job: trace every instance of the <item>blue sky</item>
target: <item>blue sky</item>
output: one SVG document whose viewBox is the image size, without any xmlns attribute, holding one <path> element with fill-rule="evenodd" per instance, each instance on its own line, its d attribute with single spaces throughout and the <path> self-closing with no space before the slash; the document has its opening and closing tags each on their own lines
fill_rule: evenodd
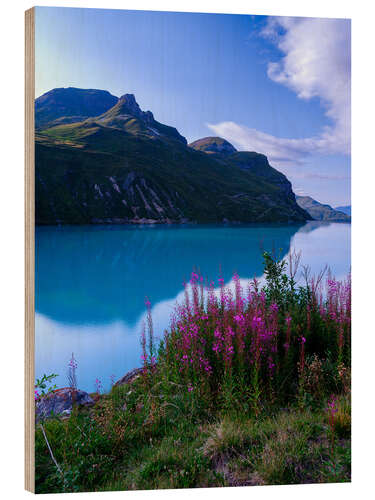
<svg viewBox="0 0 375 500">
<path fill-rule="evenodd" d="M 174 126 L 190 141 L 210 135 L 221 135 L 240 150 L 253 150 L 266 154 L 272 165 L 286 174 L 291 181 L 296 194 L 306 194 L 335 206 L 350 203 L 350 21 L 306 18 L 278 18 L 258 16 L 202 14 L 38 7 L 36 14 L 36 97 L 55 87 L 103 88 L 118 96 L 132 92 L 143 110 L 151 109 L 158 121 Z"/>
</svg>

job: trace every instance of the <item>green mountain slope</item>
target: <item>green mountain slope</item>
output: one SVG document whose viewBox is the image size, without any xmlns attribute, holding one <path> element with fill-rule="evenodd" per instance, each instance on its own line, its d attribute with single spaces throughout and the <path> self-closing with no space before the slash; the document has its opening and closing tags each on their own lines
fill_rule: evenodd
<svg viewBox="0 0 375 500">
<path fill-rule="evenodd" d="M 156 121 L 151 112 L 142 112 L 133 96 L 128 94 L 119 99 L 113 107 L 96 117 L 88 118 L 75 123 L 64 123 L 59 125 L 40 127 L 36 135 L 36 224 L 81 223 L 222 222 L 222 221 L 238 221 L 239 222 L 303 222 L 311 217 L 297 205 L 288 179 L 264 162 L 264 157 L 255 153 L 236 153 L 227 157 L 206 154 L 188 147 L 185 138 L 177 130 Z M 263 157 L 263 168 L 257 164 L 259 155 Z"/>
<path fill-rule="evenodd" d="M 112 107 L 117 103 L 118 98 L 112 95 L 107 91 L 92 89 L 82 89 L 70 87 L 68 88 L 57 88 L 50 91 L 37 98 L 35 102 L 35 122 L 36 128 L 40 128 L 62 123 L 68 123 L 80 121 L 88 117 L 100 115 Z"/>
</svg>

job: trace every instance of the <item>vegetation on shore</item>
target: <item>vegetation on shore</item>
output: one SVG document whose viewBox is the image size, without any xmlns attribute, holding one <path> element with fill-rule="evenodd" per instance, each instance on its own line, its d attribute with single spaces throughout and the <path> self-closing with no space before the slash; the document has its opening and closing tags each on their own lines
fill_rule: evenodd
<svg viewBox="0 0 375 500">
<path fill-rule="evenodd" d="M 177 305 L 169 329 L 158 342 L 154 337 L 150 302 L 146 301 L 148 312 L 146 325 L 141 337 L 143 369 L 142 374 L 127 384 L 113 387 L 109 394 L 101 394 L 98 383 L 95 407 L 74 409 L 69 418 L 56 417 L 46 420 L 36 431 L 36 492 L 88 491 L 331 482 L 350 481 L 350 430 L 351 426 L 350 377 L 351 294 L 350 279 L 340 282 L 329 276 L 310 277 L 308 269 L 304 269 L 305 284 L 299 287 L 295 279 L 300 257 L 294 253 L 286 263 L 264 253 L 266 284 L 262 288 L 255 278 L 247 289 L 243 291 L 238 275 L 233 276 L 233 289 L 226 287 L 220 277 L 218 293 L 213 283 L 205 283 L 199 272 L 194 272 L 186 289 L 184 303 Z"/>
</svg>

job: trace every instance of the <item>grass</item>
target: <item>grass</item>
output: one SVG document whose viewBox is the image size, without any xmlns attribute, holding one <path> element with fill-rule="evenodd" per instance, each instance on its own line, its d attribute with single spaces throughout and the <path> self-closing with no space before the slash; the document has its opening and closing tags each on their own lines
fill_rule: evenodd
<svg viewBox="0 0 375 500">
<path fill-rule="evenodd" d="M 343 437 L 338 432 L 332 452 L 329 427 L 324 409 L 317 411 L 288 408 L 269 416 L 254 417 L 236 413 L 223 416 L 217 415 L 207 420 L 190 421 L 187 407 L 184 418 L 179 418 L 177 412 L 167 411 L 163 419 L 153 426 L 149 423 L 149 409 L 141 409 L 135 422 L 128 424 L 126 416 L 116 415 L 113 430 L 100 426 L 101 420 L 83 412 L 76 412 L 70 419 L 45 422 L 45 429 L 57 460 L 64 471 L 64 477 L 59 475 L 51 460 L 39 429 L 36 436 L 37 476 L 37 492 L 133 490 L 138 489 L 186 488 L 220 486 L 301 484 L 350 481 L 350 434 Z M 99 414 L 112 408 L 114 394 L 101 398 L 100 406 L 95 407 L 92 411 Z M 350 423 L 350 413 L 345 417 Z"/>
<path fill-rule="evenodd" d="M 297 254 L 289 262 L 289 276 L 286 272 L 286 263 L 264 254 L 266 285 L 262 288 L 254 281 L 246 294 L 241 288 L 238 277 L 234 276 L 234 292 L 224 286 L 221 277 L 218 294 L 209 283 L 206 292 L 199 274 L 193 273 L 190 285 L 186 287 L 185 303 L 178 305 L 162 342 L 158 346 L 154 339 L 150 304 L 147 299 L 147 322 L 141 336 L 143 373 L 124 386 L 113 386 L 109 394 L 96 395 L 94 408 L 74 408 L 70 418 L 57 417 L 45 420 L 42 425 L 58 466 L 53 461 L 40 425 L 36 432 L 36 492 L 93 491 L 277 484 L 296 484 L 350 481 L 351 468 L 350 449 L 351 423 L 350 379 L 350 280 L 341 283 L 328 276 L 326 294 L 322 290 L 322 275 L 316 279 L 306 279 L 306 285 L 297 288 L 294 278 L 299 259 Z"/>
<path fill-rule="evenodd" d="M 336 469 L 340 469 L 341 474 L 340 481 L 350 481 L 350 461 L 347 460 L 350 455 L 350 441 L 336 441 L 333 457 L 331 453 L 329 440 L 327 436 L 327 426 L 324 422 L 324 412 L 297 411 L 287 409 L 273 416 L 262 419 L 255 419 L 238 420 L 226 417 L 212 428 L 210 435 L 205 444 L 204 451 L 211 459 L 212 464 L 223 473 L 225 484 L 229 486 L 262 484 L 300 484 L 326 482 L 334 482 L 338 481 L 337 474 L 332 474 L 331 465 L 334 461 Z"/>
</svg>

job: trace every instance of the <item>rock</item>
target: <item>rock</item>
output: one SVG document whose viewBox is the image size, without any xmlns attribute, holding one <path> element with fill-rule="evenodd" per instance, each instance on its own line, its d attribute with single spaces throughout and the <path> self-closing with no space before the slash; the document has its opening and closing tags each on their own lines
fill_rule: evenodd
<svg viewBox="0 0 375 500">
<path fill-rule="evenodd" d="M 69 416 L 73 408 L 73 404 L 81 406 L 82 405 L 89 405 L 94 404 L 94 402 L 87 392 L 80 390 L 74 390 L 68 387 L 66 388 L 58 389 L 43 397 L 38 402 L 37 400 L 35 409 L 36 415 L 36 421 L 53 416 L 59 415 L 60 416 Z"/>
<path fill-rule="evenodd" d="M 116 386 L 120 386 L 131 383 L 132 381 L 142 374 L 143 368 L 135 368 L 127 373 L 113 385 Z"/>
</svg>

